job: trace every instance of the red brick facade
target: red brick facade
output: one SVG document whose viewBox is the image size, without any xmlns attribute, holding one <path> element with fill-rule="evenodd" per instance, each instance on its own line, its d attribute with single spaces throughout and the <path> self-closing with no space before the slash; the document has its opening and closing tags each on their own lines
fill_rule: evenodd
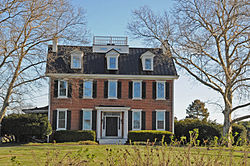
<svg viewBox="0 0 250 166">
<path fill-rule="evenodd" d="M 165 110 L 169 112 L 169 128 L 172 132 L 173 116 L 173 108 L 172 110 L 173 104 L 173 80 L 166 80 L 169 84 L 169 99 L 163 100 L 159 100 L 153 99 L 152 94 L 152 83 L 157 80 L 142 80 L 146 82 L 146 98 L 139 100 L 130 99 L 128 93 L 129 83 L 132 79 L 131 80 L 123 79 L 117 80 L 122 82 L 121 99 L 110 99 L 104 98 L 104 83 L 105 79 L 94 79 L 97 80 L 97 97 L 93 99 L 87 99 L 79 98 L 79 79 L 69 79 L 72 84 L 72 98 L 58 99 L 53 96 L 54 86 L 53 82 L 55 81 L 51 77 L 50 92 L 50 120 L 53 124 L 53 117 L 52 119 L 53 110 L 57 110 L 59 108 L 66 108 L 71 111 L 71 130 L 79 130 L 79 123 L 80 110 L 84 108 L 95 110 L 95 107 L 101 105 L 110 105 L 108 106 L 116 105 L 120 105 L 128 107 L 132 109 L 141 109 L 146 112 L 146 123 L 145 130 L 152 130 L 152 111 L 159 110 Z"/>
</svg>

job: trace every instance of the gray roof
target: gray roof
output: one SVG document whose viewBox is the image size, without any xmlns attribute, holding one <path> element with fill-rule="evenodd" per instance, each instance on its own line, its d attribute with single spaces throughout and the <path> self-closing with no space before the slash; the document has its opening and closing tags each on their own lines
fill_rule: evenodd
<svg viewBox="0 0 250 166">
<path fill-rule="evenodd" d="M 90 74 L 108 74 L 131 75 L 156 75 L 173 76 L 177 76 L 176 68 L 172 59 L 168 56 L 164 56 L 162 53 L 162 49 L 158 48 L 129 48 L 129 54 L 120 54 L 118 61 L 118 71 L 113 71 L 107 70 L 106 62 L 105 53 L 92 53 L 92 47 L 88 46 L 71 46 L 59 45 L 57 54 L 52 52 L 52 46 L 49 46 L 48 51 L 46 73 L 67 73 Z M 70 64 L 71 59 L 70 52 L 76 49 L 80 50 L 84 52 L 83 61 L 83 69 L 71 69 Z M 149 51 L 156 55 L 154 58 L 154 71 L 143 71 L 140 56 L 147 51 Z"/>
</svg>

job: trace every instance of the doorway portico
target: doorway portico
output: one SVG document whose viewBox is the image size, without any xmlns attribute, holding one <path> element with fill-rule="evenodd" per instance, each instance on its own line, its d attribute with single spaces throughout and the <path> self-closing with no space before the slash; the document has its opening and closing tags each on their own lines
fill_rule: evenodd
<svg viewBox="0 0 250 166">
<path fill-rule="evenodd" d="M 130 110 L 130 107 L 114 106 L 102 106 L 100 107 L 96 107 L 97 113 L 97 125 L 96 127 L 97 141 L 101 142 L 105 142 L 105 140 L 108 144 L 110 141 L 114 143 L 119 141 L 124 143 L 127 141 L 128 129 L 128 110 Z"/>
</svg>

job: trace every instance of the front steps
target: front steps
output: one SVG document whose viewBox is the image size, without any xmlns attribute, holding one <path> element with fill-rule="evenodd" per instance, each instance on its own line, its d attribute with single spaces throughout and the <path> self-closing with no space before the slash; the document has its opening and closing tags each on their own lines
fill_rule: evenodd
<svg viewBox="0 0 250 166">
<path fill-rule="evenodd" d="M 121 139 L 123 138 L 118 139 L 114 138 L 109 138 L 111 139 L 99 139 L 99 144 L 111 144 L 122 145 L 126 143 L 127 139 Z"/>
</svg>

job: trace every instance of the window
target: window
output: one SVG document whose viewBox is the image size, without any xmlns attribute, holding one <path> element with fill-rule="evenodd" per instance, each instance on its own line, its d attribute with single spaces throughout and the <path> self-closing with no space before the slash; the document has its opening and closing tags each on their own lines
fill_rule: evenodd
<svg viewBox="0 0 250 166">
<path fill-rule="evenodd" d="M 91 126 L 92 122 L 92 111 L 90 110 L 83 110 L 83 129 L 86 130 L 91 130 L 92 128 L 92 124 Z"/>
<path fill-rule="evenodd" d="M 66 130 L 66 124 L 67 114 L 67 110 L 58 110 L 57 117 L 57 130 Z"/>
<path fill-rule="evenodd" d="M 61 97 L 67 97 L 67 81 L 61 80 L 59 82 L 58 80 L 59 87 L 58 96 Z"/>
<path fill-rule="evenodd" d="M 145 70 L 152 70 L 152 58 L 146 58 L 145 61 Z"/>
<path fill-rule="evenodd" d="M 117 81 L 109 81 L 108 84 L 108 98 L 113 99 L 117 99 Z"/>
<path fill-rule="evenodd" d="M 141 130 L 141 110 L 133 110 L 132 121 L 133 130 Z"/>
<path fill-rule="evenodd" d="M 142 91 L 141 88 L 142 90 L 141 85 L 141 81 L 134 81 L 133 84 L 133 99 L 141 99 L 141 93 Z"/>
<path fill-rule="evenodd" d="M 83 92 L 84 90 L 83 95 L 84 93 L 83 97 L 86 98 L 92 98 L 93 85 L 93 81 L 84 81 L 84 85 Z"/>
<path fill-rule="evenodd" d="M 109 60 L 109 69 L 117 69 L 116 64 L 116 57 L 110 57 Z"/>
<path fill-rule="evenodd" d="M 156 90 L 157 92 L 156 98 L 157 97 L 156 99 L 165 100 L 165 82 L 163 81 L 158 81 L 156 85 L 157 85 L 156 89 L 158 90 Z"/>
<path fill-rule="evenodd" d="M 165 111 L 161 110 L 163 111 L 157 111 L 156 114 L 156 129 L 159 130 L 165 130 Z"/>
<path fill-rule="evenodd" d="M 82 51 L 76 50 L 75 50 L 71 52 L 71 68 L 74 69 L 81 69 L 81 59 L 83 54 Z"/>
</svg>

